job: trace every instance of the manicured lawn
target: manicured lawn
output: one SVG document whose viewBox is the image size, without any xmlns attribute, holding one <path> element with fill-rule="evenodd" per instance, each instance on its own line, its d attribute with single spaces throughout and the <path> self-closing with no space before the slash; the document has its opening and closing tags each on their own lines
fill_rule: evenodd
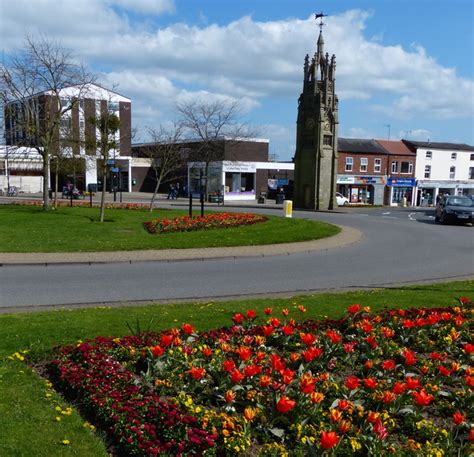
<svg viewBox="0 0 474 457">
<path fill-rule="evenodd" d="M 387 307 L 406 308 L 417 306 L 443 306 L 456 304 L 455 297 L 474 295 L 474 280 L 421 286 L 338 294 L 321 294 L 283 299 L 270 299 L 171 305 L 154 305 L 135 307 L 64 310 L 28 314 L 0 315 L 0 414 L 2 426 L 0 430 L 0 455 L 16 455 L 55 456 L 72 455 L 107 456 L 106 447 L 96 435 L 92 433 L 75 410 L 68 416 L 68 404 L 46 385 L 45 381 L 33 374 L 30 368 L 20 361 L 23 349 L 28 351 L 27 356 L 34 361 L 45 359 L 51 355 L 53 348 L 100 335 L 119 336 L 130 334 L 127 322 L 133 327 L 137 325 L 137 319 L 142 329 L 149 326 L 151 330 L 157 331 L 179 326 L 185 322 L 192 323 L 198 331 L 228 325 L 233 314 L 250 308 L 255 309 L 261 316 L 265 307 L 273 307 L 276 314 L 284 308 L 294 309 L 301 304 L 307 309 L 304 319 L 326 316 L 336 318 L 342 316 L 347 306 L 354 303 L 371 306 L 374 311 Z M 69 440 L 70 444 L 63 444 L 62 440 Z M 15 353 L 14 360 L 9 359 Z"/>
<path fill-rule="evenodd" d="M 157 209 L 151 214 L 146 210 L 106 209 L 106 222 L 98 223 L 99 210 L 97 208 L 61 207 L 53 211 L 45 212 L 39 207 L 6 205 L 0 205 L 0 252 L 73 252 L 156 249 L 178 249 L 270 244 L 312 240 L 327 237 L 338 233 L 341 229 L 329 224 L 301 219 L 293 219 L 281 217 L 270 217 L 268 221 L 249 226 L 184 233 L 150 234 L 143 227 L 143 222 L 155 219 L 171 218 L 182 215 L 187 215 L 187 211 Z"/>
</svg>

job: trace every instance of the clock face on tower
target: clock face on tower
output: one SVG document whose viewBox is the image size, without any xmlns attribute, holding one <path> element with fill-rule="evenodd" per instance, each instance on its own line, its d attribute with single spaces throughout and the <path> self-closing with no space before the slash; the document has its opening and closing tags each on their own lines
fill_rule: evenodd
<svg viewBox="0 0 474 457">
<path fill-rule="evenodd" d="M 327 131 L 331 131 L 331 123 L 329 119 L 327 117 L 324 122 L 324 129 Z"/>
</svg>

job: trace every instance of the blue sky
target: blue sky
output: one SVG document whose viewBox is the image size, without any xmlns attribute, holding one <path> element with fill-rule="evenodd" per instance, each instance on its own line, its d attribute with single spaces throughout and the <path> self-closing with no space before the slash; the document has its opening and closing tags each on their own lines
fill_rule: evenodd
<svg viewBox="0 0 474 457">
<path fill-rule="evenodd" d="M 340 136 L 367 138 L 387 138 L 390 124 L 390 139 L 402 138 L 474 144 L 474 3 L 470 0 L 409 0 L 319 1 L 297 0 L 36 0 L 0 0 L 0 45 L 6 54 L 22 47 L 25 34 L 41 32 L 59 41 L 101 77 L 103 83 L 132 98 L 134 124 L 139 130 L 139 139 L 146 140 L 146 128 L 168 123 L 175 117 L 175 102 L 197 98 L 241 101 L 245 119 L 260 131 L 260 136 L 270 139 L 270 150 L 282 160 L 288 160 L 294 155 L 296 108 L 301 89 L 303 60 L 306 53 L 313 54 L 319 29 L 311 15 L 322 10 L 326 15 L 324 33 L 326 50 L 337 58 L 337 89 L 340 111 Z"/>
</svg>

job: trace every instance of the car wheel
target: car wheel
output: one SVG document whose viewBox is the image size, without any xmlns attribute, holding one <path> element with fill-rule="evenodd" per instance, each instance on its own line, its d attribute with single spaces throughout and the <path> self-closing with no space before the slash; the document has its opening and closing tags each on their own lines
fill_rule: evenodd
<svg viewBox="0 0 474 457">
<path fill-rule="evenodd" d="M 349 202 L 348 201 L 344 201 L 343 205 L 345 206 L 349 205 Z"/>
</svg>

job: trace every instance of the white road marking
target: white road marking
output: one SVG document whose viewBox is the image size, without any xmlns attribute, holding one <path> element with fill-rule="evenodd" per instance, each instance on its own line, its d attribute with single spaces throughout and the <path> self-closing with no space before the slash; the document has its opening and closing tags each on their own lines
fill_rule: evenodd
<svg viewBox="0 0 474 457">
<path fill-rule="evenodd" d="M 408 217 L 410 220 L 416 220 L 416 218 L 414 217 L 416 214 L 417 213 L 413 212 L 409 214 Z"/>
<path fill-rule="evenodd" d="M 384 215 L 388 215 L 392 213 L 390 212 L 381 213 Z"/>
</svg>

